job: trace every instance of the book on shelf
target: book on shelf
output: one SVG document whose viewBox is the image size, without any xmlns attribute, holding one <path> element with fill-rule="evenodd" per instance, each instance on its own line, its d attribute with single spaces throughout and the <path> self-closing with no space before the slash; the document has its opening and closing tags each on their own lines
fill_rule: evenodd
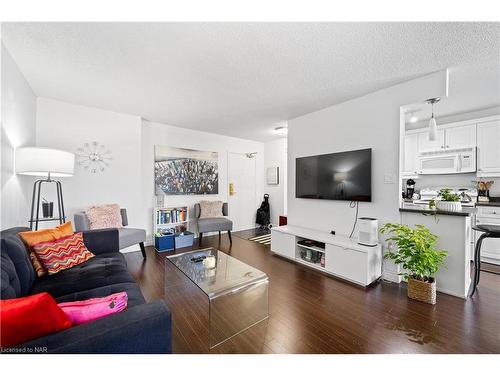
<svg viewBox="0 0 500 375">
<path fill-rule="evenodd" d="M 157 209 L 156 224 L 172 224 L 179 223 L 187 221 L 187 208 L 182 208 L 166 209 L 160 208 L 162 209 Z"/>
</svg>

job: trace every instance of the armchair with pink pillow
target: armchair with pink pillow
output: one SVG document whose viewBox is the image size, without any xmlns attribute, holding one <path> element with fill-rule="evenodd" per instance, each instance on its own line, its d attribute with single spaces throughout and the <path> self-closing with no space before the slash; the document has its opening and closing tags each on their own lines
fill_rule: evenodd
<svg viewBox="0 0 500 375">
<path fill-rule="evenodd" d="M 75 214 L 74 219 L 75 231 L 85 231 L 109 228 L 117 228 L 119 233 L 119 248 L 121 249 L 139 244 L 143 257 L 146 258 L 146 253 L 144 243 L 146 239 L 146 230 L 137 228 L 129 228 L 128 223 L 127 210 L 121 207 L 117 204 L 107 204 L 103 205 L 93 206 L 84 211 Z"/>
</svg>

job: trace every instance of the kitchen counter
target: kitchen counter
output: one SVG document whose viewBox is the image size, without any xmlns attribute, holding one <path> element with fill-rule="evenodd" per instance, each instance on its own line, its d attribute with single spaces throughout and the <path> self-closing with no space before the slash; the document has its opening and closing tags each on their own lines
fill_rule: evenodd
<svg viewBox="0 0 500 375">
<path fill-rule="evenodd" d="M 437 287 L 438 291 L 462 298 L 467 299 L 471 280 L 470 275 L 470 261 L 472 233 L 472 226 L 473 216 L 477 209 L 473 208 L 462 208 L 463 212 L 456 212 L 434 211 L 422 209 L 405 208 L 401 208 L 400 212 L 402 224 L 412 227 L 416 225 L 421 224 L 428 228 L 438 238 L 436 248 L 441 250 L 445 250 L 449 253 L 445 260 L 444 265 L 436 275 Z"/>
<path fill-rule="evenodd" d="M 478 202 L 477 201 L 476 206 L 496 207 L 500 207 L 500 201 L 491 201 L 489 202 Z"/>
<path fill-rule="evenodd" d="M 402 212 L 407 212 L 427 214 L 428 216 L 436 214 L 437 215 L 462 216 L 471 216 L 475 214 L 477 210 L 475 208 L 471 207 L 463 207 L 461 212 L 453 212 L 437 210 L 426 209 L 418 208 L 400 208 L 399 211 Z"/>
</svg>

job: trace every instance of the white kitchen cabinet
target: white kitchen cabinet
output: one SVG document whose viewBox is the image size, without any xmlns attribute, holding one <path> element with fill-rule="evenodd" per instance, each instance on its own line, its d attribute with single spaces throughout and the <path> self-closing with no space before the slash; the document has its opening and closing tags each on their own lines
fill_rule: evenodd
<svg viewBox="0 0 500 375">
<path fill-rule="evenodd" d="M 480 177 L 500 177 L 500 120 L 495 120 L 477 124 L 477 154 L 478 158 L 477 165 L 477 175 Z"/>
<path fill-rule="evenodd" d="M 446 149 L 475 147 L 476 143 L 476 124 L 469 124 L 471 125 L 466 125 L 447 128 L 445 130 L 445 141 L 444 145 Z"/>
<path fill-rule="evenodd" d="M 481 247 L 481 260 L 485 262 L 492 263 L 500 265 L 500 238 L 487 238 L 483 240 Z M 493 225 L 500 226 L 500 207 L 478 206 L 477 210 L 476 219 L 476 225 Z M 477 241 L 483 232 L 475 231 L 475 244 Z"/>
<path fill-rule="evenodd" d="M 474 147 L 476 144 L 476 124 L 467 124 L 469 125 L 452 126 L 448 126 L 438 129 L 436 140 L 430 141 L 428 137 L 428 131 L 426 130 L 420 133 L 418 137 L 418 152 L 441 151 L 441 150 Z"/>
<path fill-rule="evenodd" d="M 403 169 L 401 174 L 405 177 L 412 177 L 417 175 L 418 161 L 417 157 L 418 155 L 418 133 L 414 133 L 410 134 L 406 134 L 404 140 Z"/>
<path fill-rule="evenodd" d="M 444 129 L 438 129 L 436 139 L 433 141 L 429 140 L 429 132 L 426 130 L 422 132 L 418 133 L 418 153 L 425 152 L 443 150 L 444 148 Z"/>
</svg>

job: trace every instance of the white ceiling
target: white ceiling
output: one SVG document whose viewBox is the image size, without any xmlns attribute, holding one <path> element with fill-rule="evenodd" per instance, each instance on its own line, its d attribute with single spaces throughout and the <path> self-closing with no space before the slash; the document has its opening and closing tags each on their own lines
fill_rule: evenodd
<svg viewBox="0 0 500 375">
<path fill-rule="evenodd" d="M 32 87 L 36 95 L 141 116 L 149 120 L 194 129 L 263 141 L 277 137 L 271 130 L 287 120 L 442 68 L 469 65 L 499 66 L 500 24 L 496 23 L 3 23 L 2 40 Z"/>
<path fill-rule="evenodd" d="M 496 62 L 471 64 L 450 68 L 449 96 L 441 98 L 440 102 L 434 105 L 434 113 L 438 123 L 440 123 L 440 119 L 451 115 L 464 114 L 468 112 L 497 108 L 497 113 L 500 105 L 500 55 Z M 431 105 L 424 103 L 412 103 L 404 107 L 407 113 L 406 120 L 408 123 L 411 116 L 415 115 L 419 122 L 412 127 L 426 126 L 426 122 L 431 116 Z"/>
</svg>

